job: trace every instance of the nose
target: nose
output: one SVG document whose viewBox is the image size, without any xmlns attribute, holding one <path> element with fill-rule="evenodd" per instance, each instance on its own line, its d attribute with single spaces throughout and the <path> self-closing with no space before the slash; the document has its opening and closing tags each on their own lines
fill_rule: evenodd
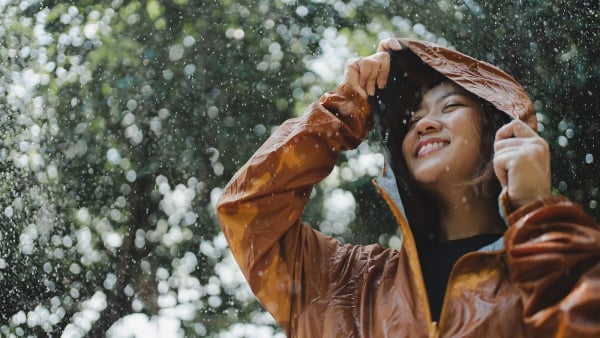
<svg viewBox="0 0 600 338">
<path fill-rule="evenodd" d="M 428 114 L 415 123 L 415 128 L 416 132 L 419 137 L 432 133 L 437 132 L 441 130 L 441 122 L 433 118 Z"/>
</svg>

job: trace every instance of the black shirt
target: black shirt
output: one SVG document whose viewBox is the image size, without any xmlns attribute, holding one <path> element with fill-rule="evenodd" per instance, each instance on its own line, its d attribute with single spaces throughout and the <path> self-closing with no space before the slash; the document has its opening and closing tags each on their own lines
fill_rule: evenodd
<svg viewBox="0 0 600 338">
<path fill-rule="evenodd" d="M 437 242 L 432 241 L 428 243 L 426 247 L 419 249 L 419 255 L 420 261 L 431 310 L 432 320 L 438 321 L 450 273 L 457 260 L 466 253 L 476 251 L 483 247 L 496 241 L 503 235 L 499 234 L 484 234 L 462 239 Z"/>
</svg>

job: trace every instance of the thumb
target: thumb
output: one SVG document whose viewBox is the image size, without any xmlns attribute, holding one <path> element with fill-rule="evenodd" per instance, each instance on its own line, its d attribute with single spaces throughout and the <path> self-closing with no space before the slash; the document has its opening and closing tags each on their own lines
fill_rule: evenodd
<svg viewBox="0 0 600 338">
<path fill-rule="evenodd" d="M 363 97 L 366 98 L 367 94 L 365 90 L 360 86 L 360 68 L 359 63 L 361 59 L 359 58 L 352 58 L 347 61 L 344 74 L 344 78 L 342 84 L 348 85 L 356 91 Z"/>
</svg>

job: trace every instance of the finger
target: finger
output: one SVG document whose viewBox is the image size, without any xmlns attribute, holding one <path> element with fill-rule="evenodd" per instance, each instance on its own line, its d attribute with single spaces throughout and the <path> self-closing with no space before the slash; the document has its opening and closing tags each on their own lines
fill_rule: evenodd
<svg viewBox="0 0 600 338">
<path fill-rule="evenodd" d="M 396 51 L 402 49 L 402 47 L 398 39 L 394 38 L 388 38 L 381 41 L 378 46 L 377 51 L 382 52 L 386 52 L 391 49 Z"/>
<path fill-rule="evenodd" d="M 494 152 L 495 156 L 509 156 L 516 161 L 520 161 L 540 163 L 549 163 L 550 153 L 549 145 L 542 137 L 537 136 L 535 137 L 516 137 L 514 138 L 501 140 L 494 142 Z"/>
<path fill-rule="evenodd" d="M 514 132 L 513 130 L 515 121 L 511 121 L 500 128 L 498 130 L 496 133 L 495 138 L 496 141 L 514 137 Z"/>
<path fill-rule="evenodd" d="M 352 86 L 358 86 L 361 84 L 359 83 L 360 77 L 360 65 L 359 67 L 360 58 L 352 58 L 347 61 L 346 64 L 345 72 L 344 77 L 345 77 L 344 82 L 349 85 Z"/>
<path fill-rule="evenodd" d="M 378 78 L 379 74 L 381 70 L 381 66 L 382 65 L 378 64 L 377 65 L 373 65 L 369 74 L 366 85 L 366 89 L 369 96 L 370 94 L 371 96 L 375 94 L 375 88 Z"/>
<path fill-rule="evenodd" d="M 509 138 L 505 139 L 502 139 L 498 140 L 498 139 L 494 141 L 494 152 L 499 152 L 503 150 L 512 149 L 512 148 L 519 149 L 523 146 L 524 142 L 522 138 Z"/>
<path fill-rule="evenodd" d="M 495 174 L 502 187 L 503 187 L 507 186 L 508 182 L 508 169 L 507 162 L 509 158 L 510 157 L 497 154 L 495 154 L 493 160 L 493 166 Z"/>
<path fill-rule="evenodd" d="M 360 71 L 359 69 L 360 86 L 368 91 L 368 86 L 370 79 L 374 84 L 374 79 L 376 79 L 380 67 L 379 62 L 372 57 L 368 57 L 360 59 L 359 63 Z"/>
<path fill-rule="evenodd" d="M 375 86 L 381 88 L 385 87 L 389 71 L 390 54 L 386 52 L 379 52 L 361 59 L 359 63 L 360 69 L 360 85 L 366 90 L 369 95 L 374 95 L 375 91 Z"/>
<path fill-rule="evenodd" d="M 537 136 L 537 133 L 530 127 L 521 120 L 514 120 L 499 129 L 496 134 L 496 140 L 500 140 L 515 137 L 530 137 Z"/>
<path fill-rule="evenodd" d="M 347 61 L 344 74 L 344 78 L 342 84 L 348 85 L 352 88 L 362 97 L 366 99 L 368 94 L 361 88 L 359 84 L 360 80 L 360 70 L 359 66 L 360 58 L 354 58 Z"/>
<path fill-rule="evenodd" d="M 515 125 L 513 130 L 514 132 L 515 137 L 537 137 L 538 135 L 536 131 L 534 130 L 528 125 L 523 121 L 519 120 L 515 120 Z"/>
<path fill-rule="evenodd" d="M 381 60 L 379 73 L 377 79 L 377 84 L 378 88 L 382 89 L 386 86 L 388 77 L 389 77 L 390 65 L 390 57 L 388 53 L 385 53 L 381 55 Z"/>
<path fill-rule="evenodd" d="M 547 152 L 549 155 L 549 147 L 546 141 L 541 137 L 538 136 L 534 137 L 517 137 L 494 141 L 494 152 L 499 153 L 497 152 L 511 151 L 515 153 L 529 152 L 533 152 L 538 154 L 538 156 L 544 156 Z"/>
</svg>

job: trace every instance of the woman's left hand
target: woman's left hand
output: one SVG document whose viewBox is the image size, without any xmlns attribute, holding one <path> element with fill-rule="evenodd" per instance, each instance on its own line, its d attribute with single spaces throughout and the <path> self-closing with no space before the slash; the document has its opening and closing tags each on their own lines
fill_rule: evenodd
<svg viewBox="0 0 600 338">
<path fill-rule="evenodd" d="M 550 157 L 549 147 L 546 141 L 524 122 L 519 120 L 515 120 L 500 128 L 497 132 L 494 147 L 495 152 L 493 161 L 495 173 L 504 189 L 506 189 L 511 206 L 517 208 L 537 199 L 551 195 L 551 188 Z"/>
</svg>

